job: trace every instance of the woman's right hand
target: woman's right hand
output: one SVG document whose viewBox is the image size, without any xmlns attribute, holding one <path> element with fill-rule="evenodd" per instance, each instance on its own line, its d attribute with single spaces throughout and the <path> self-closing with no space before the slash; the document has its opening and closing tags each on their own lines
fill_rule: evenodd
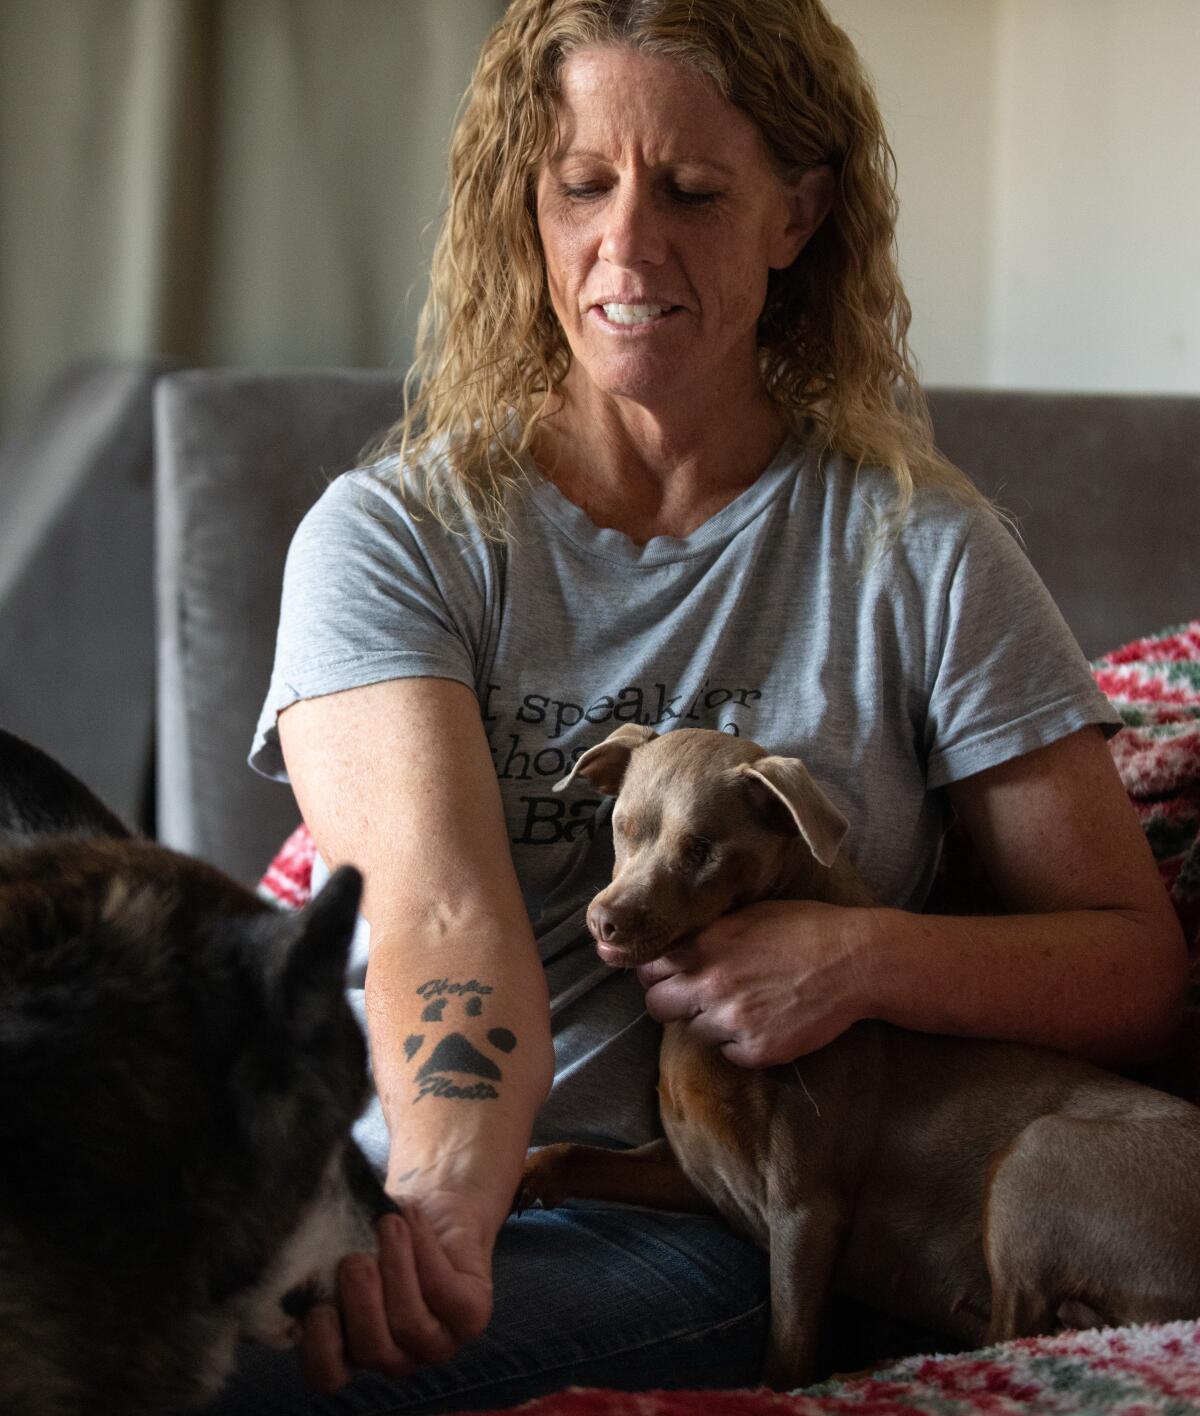
<svg viewBox="0 0 1200 1416">
<path fill-rule="evenodd" d="M 305 1319 L 300 1358 L 307 1381 L 319 1391 L 332 1392 L 350 1380 L 356 1368 L 366 1368 L 399 1380 L 421 1366 L 448 1361 L 464 1343 L 481 1334 L 490 1319 L 492 1304 L 491 1260 L 495 1230 L 489 1207 L 469 1192 L 439 1190 L 401 1197 L 402 1215 L 386 1215 L 377 1222 L 378 1255 L 356 1254 L 343 1259 L 338 1275 L 338 1304 L 315 1304 Z"/>
</svg>

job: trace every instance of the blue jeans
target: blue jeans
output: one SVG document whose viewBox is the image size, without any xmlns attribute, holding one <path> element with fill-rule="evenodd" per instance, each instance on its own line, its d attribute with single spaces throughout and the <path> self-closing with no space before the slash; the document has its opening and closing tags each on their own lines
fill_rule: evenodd
<svg viewBox="0 0 1200 1416">
<path fill-rule="evenodd" d="M 623 1207 L 581 1207 L 532 1211 L 508 1220 L 498 1237 L 494 1258 L 494 1312 L 489 1328 L 444 1365 L 423 1369 L 398 1382 L 364 1371 L 334 1396 L 319 1396 L 304 1385 L 294 1354 L 243 1346 L 239 1367 L 222 1397 L 205 1411 L 205 1416 L 384 1416 L 388 1413 L 442 1412 L 507 1407 L 571 1385 L 626 1389 L 754 1386 L 760 1381 L 768 1321 L 767 1256 L 712 1218 Z"/>
</svg>

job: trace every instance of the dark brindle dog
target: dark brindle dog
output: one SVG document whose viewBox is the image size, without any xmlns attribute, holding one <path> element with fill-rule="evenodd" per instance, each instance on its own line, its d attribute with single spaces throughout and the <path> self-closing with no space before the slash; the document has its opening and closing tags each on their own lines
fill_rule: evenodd
<svg viewBox="0 0 1200 1416">
<path fill-rule="evenodd" d="M 150 1416 L 202 1402 L 218 1390 L 231 1366 L 239 1335 L 278 1345 L 295 1339 L 298 1317 L 317 1294 L 331 1292 L 336 1263 L 348 1251 L 374 1247 L 373 1221 L 392 1206 L 348 1134 L 366 1095 L 364 1042 L 341 989 L 361 888 L 358 872 L 342 868 L 306 911 L 280 916 L 218 871 L 132 835 L 77 781 L 41 752 L 0 731 L 0 1341 L 0 1411 L 28 1416 Z"/>
</svg>

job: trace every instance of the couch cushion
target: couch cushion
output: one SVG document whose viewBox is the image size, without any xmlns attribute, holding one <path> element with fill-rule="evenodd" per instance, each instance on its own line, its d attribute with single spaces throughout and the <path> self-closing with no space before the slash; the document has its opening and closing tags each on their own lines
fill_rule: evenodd
<svg viewBox="0 0 1200 1416">
<path fill-rule="evenodd" d="M 1069 394 L 940 389 L 929 393 L 936 438 L 942 450 L 1017 519 L 1028 553 L 1090 659 L 1153 629 L 1195 617 L 1200 599 L 1197 540 L 1200 529 L 1200 398 Z"/>
<path fill-rule="evenodd" d="M 220 370 L 179 373 L 160 382 L 156 403 L 157 545 L 159 612 L 159 834 L 165 843 L 208 859 L 246 883 L 254 883 L 298 815 L 289 791 L 253 775 L 245 760 L 270 672 L 284 561 L 294 527 L 330 479 L 356 463 L 365 445 L 399 415 L 399 376 L 371 370 L 256 372 Z"/>
<path fill-rule="evenodd" d="M 154 689 L 154 613 L 152 567 L 152 387 L 166 363 L 140 360 L 94 360 L 68 367 L 49 389 L 37 409 L 0 451 L 0 725 L 34 742 L 65 763 L 124 819 L 151 828 L 149 785 L 152 760 Z"/>
</svg>

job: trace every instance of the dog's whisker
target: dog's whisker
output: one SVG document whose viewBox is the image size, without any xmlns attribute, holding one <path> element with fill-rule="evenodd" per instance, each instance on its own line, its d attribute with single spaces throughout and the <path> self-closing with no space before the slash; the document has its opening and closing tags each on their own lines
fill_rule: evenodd
<svg viewBox="0 0 1200 1416">
<path fill-rule="evenodd" d="M 820 1118 L 821 1114 L 820 1109 L 807 1086 L 800 1071 L 797 1060 L 793 1059 L 792 1066 L 800 1085 L 811 1105 L 817 1117 Z"/>
</svg>

